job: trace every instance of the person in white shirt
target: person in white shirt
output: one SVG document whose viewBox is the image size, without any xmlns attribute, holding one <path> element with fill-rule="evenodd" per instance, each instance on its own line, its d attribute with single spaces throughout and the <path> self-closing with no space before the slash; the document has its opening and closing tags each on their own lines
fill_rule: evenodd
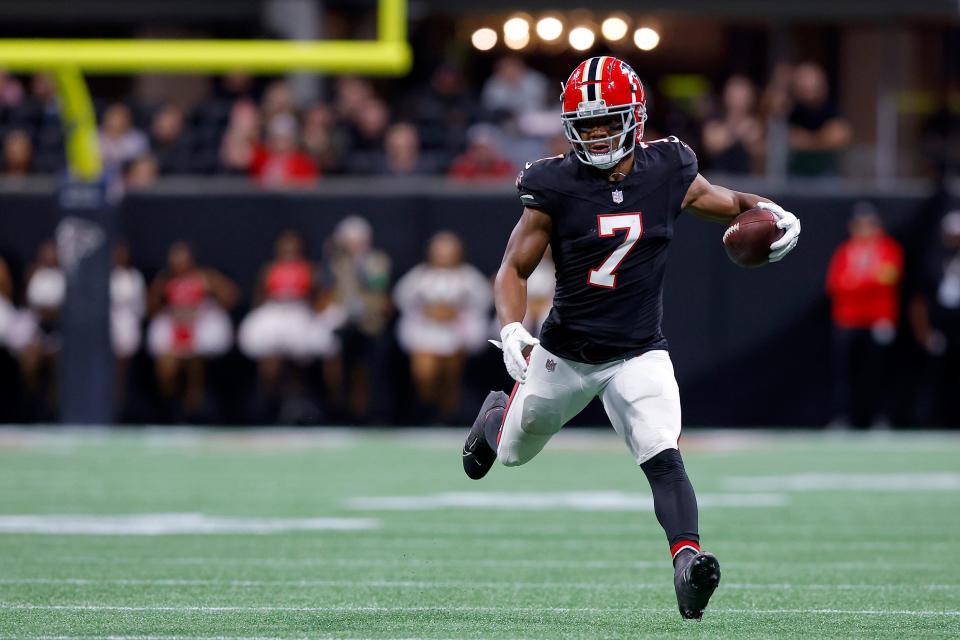
<svg viewBox="0 0 960 640">
<path fill-rule="evenodd" d="M 464 263 L 461 240 L 452 232 L 440 232 L 429 241 L 427 261 L 415 267 L 401 278 L 394 291 L 394 300 L 400 311 L 398 334 L 400 345 L 410 356 L 411 373 L 418 398 L 426 408 L 433 409 L 440 420 L 449 419 L 458 408 L 463 362 L 467 353 L 476 351 L 485 345 L 487 317 L 492 301 L 491 287 L 487 278 L 474 266 Z"/>
</svg>

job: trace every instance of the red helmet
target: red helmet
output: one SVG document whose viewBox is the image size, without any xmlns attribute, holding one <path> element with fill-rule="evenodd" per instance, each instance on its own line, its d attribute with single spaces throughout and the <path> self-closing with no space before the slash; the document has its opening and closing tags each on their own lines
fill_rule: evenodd
<svg viewBox="0 0 960 640">
<path fill-rule="evenodd" d="M 564 132 L 581 162 L 603 169 L 610 168 L 633 150 L 642 137 L 644 123 L 646 119 L 645 94 L 643 86 L 636 72 L 625 62 L 613 56 L 600 56 L 585 60 L 572 73 L 563 87 L 561 99 Z M 621 119 L 610 127 L 614 134 L 604 138 L 584 141 L 580 133 L 590 128 L 590 120 L 596 118 L 607 118 L 618 115 Z M 605 143 L 607 148 L 598 152 L 590 150 Z"/>
</svg>

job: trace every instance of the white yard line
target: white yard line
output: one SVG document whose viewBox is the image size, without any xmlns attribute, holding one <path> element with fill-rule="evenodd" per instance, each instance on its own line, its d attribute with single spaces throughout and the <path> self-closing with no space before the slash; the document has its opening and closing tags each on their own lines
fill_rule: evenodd
<svg viewBox="0 0 960 640">
<path fill-rule="evenodd" d="M 85 611 L 208 613 L 264 613 L 277 612 L 300 613 L 419 613 L 429 612 L 444 613 L 546 613 L 567 614 L 572 613 L 597 614 L 620 613 L 624 614 L 639 613 L 672 613 L 673 609 L 653 608 L 544 607 L 448 606 L 385 607 L 363 606 L 296 607 L 288 606 L 131 606 L 114 605 L 10 603 L 0 602 L 0 610 Z M 709 610 L 714 614 L 800 614 L 939 617 L 960 617 L 960 610 L 902 610 L 803 608 L 749 609 L 718 608 Z"/>
<path fill-rule="evenodd" d="M 607 582 L 493 581 L 373 580 L 235 580 L 110 578 L 103 579 L 87 578 L 0 578 L 0 585 L 19 585 L 24 584 L 47 585 L 96 586 L 217 587 L 252 588 L 275 587 L 304 588 L 308 587 L 409 589 L 450 588 L 467 589 L 471 588 L 494 589 L 582 589 L 586 590 L 615 589 L 662 589 L 667 582 Z M 960 584 L 845 584 L 737 583 L 723 582 L 724 589 L 785 591 L 796 590 L 811 590 L 866 591 L 903 589 L 937 591 L 960 590 Z"/>
<path fill-rule="evenodd" d="M 66 515 L 56 514 L 34 515 L 0 515 L 0 533 L 72 535 L 141 535 L 150 536 L 180 534 L 269 534 L 296 531 L 350 531 L 375 529 L 381 526 L 380 520 L 365 518 L 249 518 L 214 516 L 198 513 L 146 513 L 121 515 Z"/>
</svg>

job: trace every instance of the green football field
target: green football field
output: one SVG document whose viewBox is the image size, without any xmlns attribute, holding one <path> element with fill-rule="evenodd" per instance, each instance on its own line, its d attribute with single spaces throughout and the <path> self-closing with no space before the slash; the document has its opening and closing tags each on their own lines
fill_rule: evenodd
<svg viewBox="0 0 960 640">
<path fill-rule="evenodd" d="M 681 620 L 676 608 L 666 542 L 652 512 L 647 481 L 611 432 L 562 432 L 540 457 L 522 468 L 496 468 L 480 483 L 465 479 L 460 462 L 461 431 L 374 432 L 352 431 L 214 431 L 171 430 L 67 432 L 0 430 L 0 638 L 545 638 L 960 638 L 960 434 L 917 433 L 851 435 L 708 431 L 684 434 L 684 454 L 701 503 L 703 545 L 722 560 L 723 579 L 702 623 Z"/>
</svg>

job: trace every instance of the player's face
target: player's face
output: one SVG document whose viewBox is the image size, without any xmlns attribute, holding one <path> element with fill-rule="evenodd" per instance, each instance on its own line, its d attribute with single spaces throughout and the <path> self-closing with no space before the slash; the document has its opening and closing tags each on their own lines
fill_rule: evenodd
<svg viewBox="0 0 960 640">
<path fill-rule="evenodd" d="M 578 121 L 576 125 L 577 131 L 583 141 L 598 140 L 595 144 L 586 145 L 589 151 L 596 154 L 607 153 L 613 150 L 610 144 L 614 144 L 618 147 L 619 143 L 605 138 L 618 135 L 623 132 L 623 119 L 618 115 L 613 116 L 602 116 L 594 118 L 588 118 Z"/>
</svg>

